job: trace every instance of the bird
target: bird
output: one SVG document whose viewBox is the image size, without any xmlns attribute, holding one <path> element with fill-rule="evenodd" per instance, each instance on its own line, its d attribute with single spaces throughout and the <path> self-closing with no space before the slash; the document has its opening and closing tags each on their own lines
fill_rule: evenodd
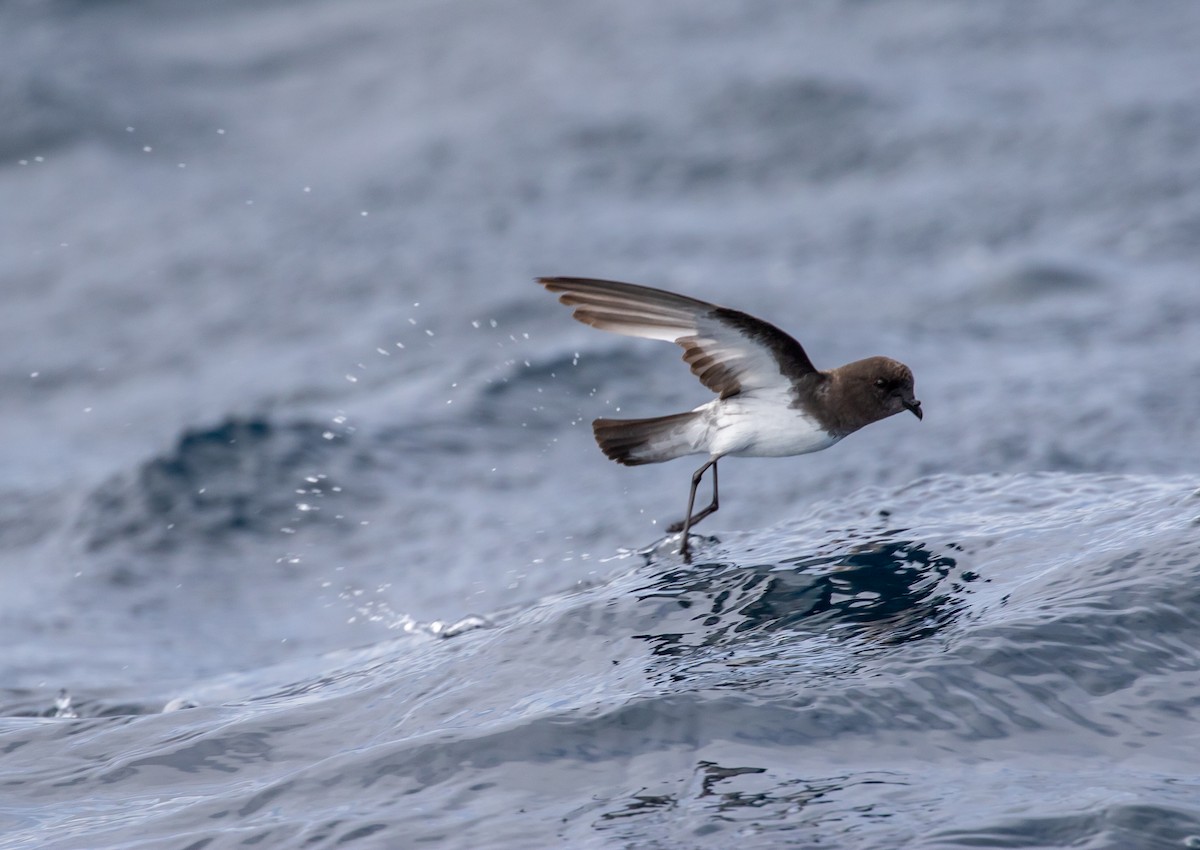
<svg viewBox="0 0 1200 850">
<path fill-rule="evenodd" d="M 571 277 L 538 277 L 537 282 L 573 310 L 573 318 L 592 327 L 622 335 L 673 342 L 683 349 L 682 357 L 698 380 L 717 397 L 689 411 L 642 419 L 596 418 L 592 424 L 595 440 L 608 459 L 630 466 L 663 462 L 690 455 L 705 454 L 708 460 L 693 473 L 685 518 L 667 528 L 669 533 L 681 532 L 680 556 L 690 560 L 689 531 L 719 509 L 717 463 L 723 457 L 784 457 L 824 450 L 861 428 L 906 410 L 923 420 L 922 404 L 914 396 L 914 376 L 908 365 L 877 355 L 823 371 L 816 368 L 798 341 L 769 322 L 740 311 L 661 289 L 616 281 Z M 707 508 L 694 512 L 697 489 L 709 469 L 712 473 L 712 499 Z"/>
</svg>

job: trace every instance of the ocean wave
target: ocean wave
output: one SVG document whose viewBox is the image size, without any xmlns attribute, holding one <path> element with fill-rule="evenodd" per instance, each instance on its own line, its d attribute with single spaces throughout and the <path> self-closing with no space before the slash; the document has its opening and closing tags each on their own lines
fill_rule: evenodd
<svg viewBox="0 0 1200 850">
<path fill-rule="evenodd" d="M 477 842 L 517 846 L 614 841 L 637 846 L 700 846 L 807 844 L 946 846 L 989 840 L 1001 846 L 1114 846 L 1115 836 L 1140 834 L 1151 847 L 1186 840 L 1200 828 L 1200 810 L 1180 790 L 1194 784 L 1189 758 L 1171 741 L 1185 729 L 1200 661 L 1198 497 L 1191 483 L 1170 479 L 1061 475 L 933 477 L 903 488 L 870 488 L 785 527 L 698 540 L 695 565 L 681 564 L 671 542 L 617 559 L 607 580 L 494 615 L 447 639 L 421 629 L 371 649 L 318 657 L 196 686 L 186 696 L 192 709 L 156 716 L 116 716 L 114 694 L 75 720 L 34 710 L 32 693 L 8 694 L 3 736 L 10 755 L 10 795 L 27 801 L 68 780 L 76 804 L 9 827 L 4 847 L 38 835 L 86 836 L 89 847 L 113 846 L 134 834 L 145 840 L 334 844 L 345 840 Z M 102 802 L 112 792 L 128 800 L 152 786 L 162 803 L 115 819 Z M 1112 801 L 1113 789 L 1142 787 L 1140 807 Z M 980 800 L 988 795 L 1038 814 L 1006 814 Z M 48 758 L 68 742 L 77 758 Z M 1062 788 L 1055 804 L 1036 789 Z"/>
</svg>

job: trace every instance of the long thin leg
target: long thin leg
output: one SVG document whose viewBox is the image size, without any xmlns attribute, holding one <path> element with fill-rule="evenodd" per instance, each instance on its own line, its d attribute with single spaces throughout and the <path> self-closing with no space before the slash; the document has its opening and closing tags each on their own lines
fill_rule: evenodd
<svg viewBox="0 0 1200 850">
<path fill-rule="evenodd" d="M 718 492 L 718 470 L 715 458 L 712 462 L 712 475 L 713 491 L 712 500 L 710 504 L 700 512 L 691 518 L 690 526 L 694 527 L 697 524 L 702 520 L 719 509 Z"/>
<path fill-rule="evenodd" d="M 680 532 L 686 525 L 690 527 L 695 525 L 702 519 L 714 512 L 718 509 L 717 473 L 716 458 L 707 463 L 694 473 L 692 480 L 692 488 L 689 495 L 689 504 L 688 513 L 691 517 L 690 521 L 681 520 L 671 524 L 667 529 L 668 533 Z M 694 516 L 691 516 L 696 492 L 703 473 L 711 466 L 713 470 L 713 499 L 710 505 Z"/>
<path fill-rule="evenodd" d="M 717 458 L 713 458 L 693 473 L 688 503 L 687 513 L 684 520 L 669 527 L 668 532 L 682 531 L 682 536 L 680 554 L 686 558 L 689 554 L 688 534 L 691 527 L 715 511 L 719 508 L 718 495 Z M 704 474 L 711 466 L 713 470 L 713 498 L 710 505 L 694 516 L 693 511 L 696 493 Z"/>
</svg>

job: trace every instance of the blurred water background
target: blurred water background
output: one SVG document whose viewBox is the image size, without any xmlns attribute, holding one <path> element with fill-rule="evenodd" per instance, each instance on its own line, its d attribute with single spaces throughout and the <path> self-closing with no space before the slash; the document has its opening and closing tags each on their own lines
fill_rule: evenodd
<svg viewBox="0 0 1200 850">
<path fill-rule="evenodd" d="M 9 0 L 0 18 L 0 848 L 470 847 L 689 848 L 860 847 L 1183 848 L 1200 846 L 1200 502 L 1196 481 L 1200 394 L 1200 5 L 1190 2 L 625 2 L 434 0 L 234 3 Z M 597 415 L 661 415 L 707 400 L 672 347 L 602 334 L 578 324 L 530 279 L 542 273 L 609 277 L 671 288 L 760 315 L 796 334 L 819 367 L 884 353 L 911 365 L 927 417 L 888 419 L 815 456 L 722 464 L 722 510 L 704 523 L 694 564 L 682 564 L 662 529 L 682 514 L 692 462 L 621 469 L 595 449 L 588 424 Z"/>
</svg>

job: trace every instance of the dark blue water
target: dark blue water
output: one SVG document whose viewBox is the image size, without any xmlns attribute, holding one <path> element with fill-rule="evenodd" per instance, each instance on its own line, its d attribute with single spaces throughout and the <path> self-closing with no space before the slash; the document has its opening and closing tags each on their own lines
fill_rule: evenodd
<svg viewBox="0 0 1200 850">
<path fill-rule="evenodd" d="M 98 3 L 15 1 L 0 12 L 0 848 L 416 847 L 860 847 L 1183 848 L 1200 846 L 1200 480 L 1200 7 L 1190 3 L 856 3 Z M 760 315 L 797 334 L 819 367 L 884 353 L 912 366 L 927 417 L 886 420 L 815 456 L 722 464 L 722 510 L 701 526 L 694 563 L 682 564 L 662 530 L 682 513 L 693 463 L 618 468 L 590 440 L 592 417 L 672 413 L 707 399 L 670 346 L 605 335 L 578 324 L 530 279 L 542 273 L 606 276 L 673 288 Z"/>
</svg>

